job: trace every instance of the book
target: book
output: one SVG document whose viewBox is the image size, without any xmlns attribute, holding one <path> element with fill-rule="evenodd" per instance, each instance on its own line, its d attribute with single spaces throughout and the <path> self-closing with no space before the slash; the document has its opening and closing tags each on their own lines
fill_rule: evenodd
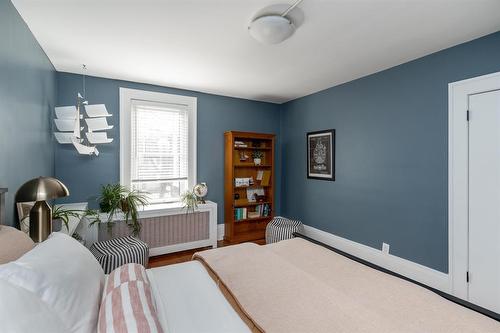
<svg viewBox="0 0 500 333">
<path fill-rule="evenodd" d="M 248 209 L 246 208 L 236 208 L 234 211 L 234 215 L 235 221 L 238 221 L 243 220 L 249 218 L 247 217 L 248 213 Z"/>
<path fill-rule="evenodd" d="M 260 214 L 257 212 L 248 212 L 248 217 L 249 219 L 256 218 L 260 217 Z"/>
<path fill-rule="evenodd" d="M 270 182 L 270 178 L 271 174 L 270 170 L 264 170 L 262 176 L 262 178 L 260 184 L 263 186 L 268 186 Z"/>
<path fill-rule="evenodd" d="M 235 147 L 246 148 L 248 147 L 248 145 L 242 141 L 235 141 L 234 144 Z"/>
</svg>

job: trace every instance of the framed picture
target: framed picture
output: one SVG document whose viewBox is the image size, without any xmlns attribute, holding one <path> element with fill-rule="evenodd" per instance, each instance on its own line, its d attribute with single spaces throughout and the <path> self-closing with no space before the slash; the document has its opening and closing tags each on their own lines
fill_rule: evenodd
<svg viewBox="0 0 500 333">
<path fill-rule="evenodd" d="M 34 205 L 36 203 L 34 202 L 17 202 L 16 205 L 19 219 L 20 229 L 24 232 L 28 234 L 29 234 L 29 215 L 30 211 Z"/>
<path fill-rule="evenodd" d="M 307 177 L 313 179 L 317 179 L 333 181 L 335 180 L 335 130 L 333 129 L 307 133 Z"/>
</svg>

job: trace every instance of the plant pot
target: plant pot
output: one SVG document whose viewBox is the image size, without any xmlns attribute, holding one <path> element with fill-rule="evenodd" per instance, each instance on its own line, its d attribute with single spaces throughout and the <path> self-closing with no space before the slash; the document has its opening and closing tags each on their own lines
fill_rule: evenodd
<svg viewBox="0 0 500 333">
<path fill-rule="evenodd" d="M 65 225 L 64 224 L 61 219 L 53 219 L 52 222 L 52 231 L 54 232 L 58 232 L 62 230 L 63 227 L 66 231 L 67 230 Z"/>
<path fill-rule="evenodd" d="M 261 165 L 261 159 L 259 158 L 254 158 L 254 160 L 253 160 L 255 165 Z"/>
<path fill-rule="evenodd" d="M 129 208 L 130 208 L 128 203 L 125 199 L 121 200 L 120 205 L 120 209 L 121 209 L 123 213 L 127 214 L 129 212 Z"/>
</svg>

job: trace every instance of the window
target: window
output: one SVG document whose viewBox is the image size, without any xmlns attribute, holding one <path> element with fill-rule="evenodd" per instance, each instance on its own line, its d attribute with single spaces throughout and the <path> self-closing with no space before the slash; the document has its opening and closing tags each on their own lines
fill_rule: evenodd
<svg viewBox="0 0 500 333">
<path fill-rule="evenodd" d="M 184 96 L 120 88 L 120 169 L 121 183 L 133 189 L 148 192 L 151 204 L 176 202 L 180 200 L 181 194 L 194 186 L 196 171 L 196 98 Z"/>
</svg>

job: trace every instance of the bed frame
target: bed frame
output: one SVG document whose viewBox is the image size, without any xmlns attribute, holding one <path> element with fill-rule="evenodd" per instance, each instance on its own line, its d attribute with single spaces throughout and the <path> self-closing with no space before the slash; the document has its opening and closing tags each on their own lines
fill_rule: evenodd
<svg viewBox="0 0 500 333">
<path fill-rule="evenodd" d="M 369 267 L 391 275 L 410 282 L 425 288 L 431 291 L 448 300 L 465 307 L 482 314 L 495 320 L 500 322 L 500 314 L 471 303 L 446 293 L 404 276 L 362 259 L 340 250 L 304 235 L 300 233 L 294 233 L 293 236 L 307 240 L 315 244 L 319 245 L 350 259 Z"/>
</svg>

